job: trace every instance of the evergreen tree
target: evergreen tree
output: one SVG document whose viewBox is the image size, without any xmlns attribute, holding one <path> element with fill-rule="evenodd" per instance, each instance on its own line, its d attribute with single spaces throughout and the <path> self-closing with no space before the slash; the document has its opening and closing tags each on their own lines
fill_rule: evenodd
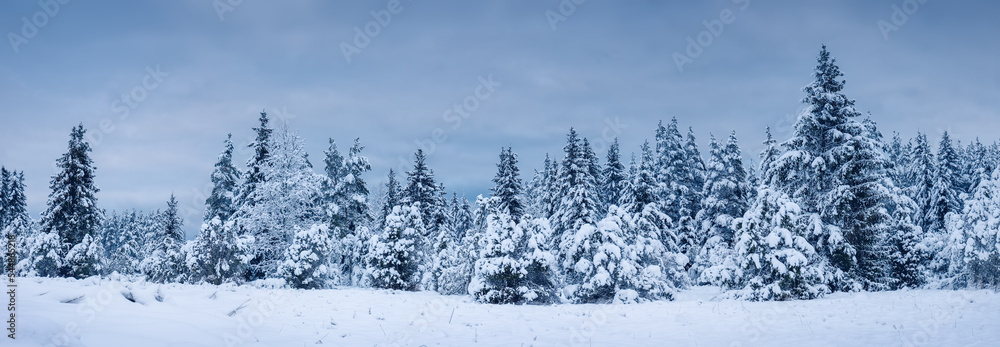
<svg viewBox="0 0 1000 347">
<path fill-rule="evenodd" d="M 996 167 L 989 157 L 988 149 L 977 139 L 971 142 L 965 152 L 965 156 L 962 160 L 963 164 L 962 171 L 962 184 L 961 191 L 972 195 L 980 182 L 990 179 L 990 176 Z"/>
<path fill-rule="evenodd" d="M 631 213 L 638 213 L 644 209 L 647 205 L 657 202 L 657 189 L 655 160 L 647 140 L 641 147 L 641 160 L 635 174 L 633 174 L 629 192 L 622 199 L 621 204 L 623 208 Z"/>
<path fill-rule="evenodd" d="M 948 230 L 950 234 L 949 243 L 941 257 L 949 259 L 950 264 L 947 276 L 953 287 L 985 288 L 996 289 L 1000 288 L 1000 218 L 996 218 L 1000 213 L 1000 170 L 995 170 L 989 179 L 981 182 L 971 197 L 964 202 L 964 206 L 960 214 L 954 213 L 949 216 Z"/>
<path fill-rule="evenodd" d="M 232 164 L 233 145 L 231 141 L 232 134 L 228 134 L 225 143 L 224 151 L 220 154 L 211 177 L 213 188 L 211 194 L 206 200 L 207 207 L 204 220 L 207 222 L 217 217 L 224 223 L 234 213 L 236 208 L 234 202 L 237 192 L 240 177 L 240 173 Z"/>
<path fill-rule="evenodd" d="M 251 280 L 278 276 L 277 269 L 285 250 L 292 241 L 295 230 L 309 228 L 313 224 L 322 221 L 323 213 L 318 203 L 321 194 L 320 189 L 323 177 L 315 172 L 308 160 L 301 137 L 284 128 L 269 146 L 269 153 L 262 167 L 261 175 L 256 187 L 247 199 L 255 202 L 242 204 L 233 216 L 238 238 L 253 237 L 253 243 L 247 250 L 250 254 L 250 259 L 247 264 L 245 278 Z"/>
<path fill-rule="evenodd" d="M 774 163 L 780 156 L 782 154 L 780 150 L 777 146 L 777 142 L 772 136 L 770 126 L 765 129 L 766 138 L 763 143 L 764 149 L 759 153 L 760 161 L 760 183 L 762 184 L 769 181 L 771 173 L 770 171 Z"/>
<path fill-rule="evenodd" d="M 767 184 L 775 187 L 787 194 L 807 213 L 817 213 L 825 226 L 809 235 L 809 240 L 819 253 L 858 284 L 868 289 L 884 289 L 893 283 L 887 259 L 889 251 L 884 241 L 896 222 L 889 213 L 894 186 L 888 172 L 889 167 L 884 153 L 885 147 L 872 121 L 857 121 L 859 114 L 854 107 L 854 102 L 841 93 L 845 82 L 838 79 L 842 74 L 824 46 L 820 53 L 815 74 L 816 80 L 805 88 L 807 95 L 803 101 L 809 106 L 797 120 L 793 137 L 782 145 L 789 151 L 773 163 Z"/>
<path fill-rule="evenodd" d="M 961 207 L 959 198 L 960 178 L 959 158 L 947 132 L 943 133 L 939 148 L 935 168 L 934 184 L 930 194 L 929 208 L 926 212 L 927 229 L 931 231 L 944 231 L 946 215 L 952 212 L 958 212 Z"/>
<path fill-rule="evenodd" d="M 378 225 L 384 227 L 385 223 L 385 219 L 392 211 L 393 207 L 400 206 L 403 192 L 401 187 L 396 177 L 394 170 L 390 168 L 387 178 L 387 182 L 385 185 L 385 195 L 383 199 L 383 203 L 381 208 L 380 219 Z"/>
<path fill-rule="evenodd" d="M 539 217 L 551 218 L 560 205 L 559 172 L 559 162 L 551 160 L 548 154 L 546 154 L 541 179 L 538 190 L 534 195 L 538 200 Z"/>
<path fill-rule="evenodd" d="M 721 263 L 728 257 L 734 241 L 733 220 L 743 215 L 748 207 L 749 187 L 746 180 L 746 174 L 742 161 L 742 154 L 733 131 L 725 147 L 720 146 L 713 137 L 711 141 L 711 152 L 708 167 L 708 177 L 704 188 L 705 198 L 697 219 L 701 228 L 699 234 L 706 238 L 695 260 L 695 264 L 692 270 L 693 278 L 698 278 L 699 273 L 704 269 Z M 707 279 L 702 279 L 698 282 L 707 283 Z"/>
<path fill-rule="evenodd" d="M 521 198 L 522 180 L 518 177 L 517 156 L 510 147 L 501 150 L 499 163 L 497 165 L 498 171 L 493 181 L 495 185 L 492 189 L 493 194 L 497 199 L 496 206 L 499 210 L 498 213 L 503 213 L 508 215 L 514 223 L 518 223 L 521 217 L 524 213 L 524 208 L 521 202 Z"/>
<path fill-rule="evenodd" d="M 935 164 L 934 155 L 930 148 L 926 135 L 918 132 L 913 145 L 909 154 L 909 164 L 906 168 L 906 180 L 909 184 L 906 188 L 907 195 L 916 202 L 918 207 L 914 219 L 917 225 L 927 232 L 938 232 L 942 230 L 938 229 L 932 229 L 933 219 L 928 218 L 930 214 L 935 178 Z"/>
<path fill-rule="evenodd" d="M 691 193 L 688 199 L 686 207 L 691 217 L 695 217 L 700 208 L 700 203 L 703 199 L 702 190 L 705 184 L 706 176 L 706 166 L 703 160 L 694 135 L 693 128 L 689 127 L 684 148 L 688 167 L 690 171 L 690 180 L 687 184 Z"/>
<path fill-rule="evenodd" d="M 618 140 L 616 137 L 608 150 L 606 164 L 602 174 L 603 180 L 601 187 L 601 195 L 603 199 L 603 205 L 607 207 L 614 205 L 619 205 L 622 195 L 626 192 L 628 178 L 626 174 L 625 168 L 621 161 Z"/>
<path fill-rule="evenodd" d="M 665 271 L 681 271 L 684 264 L 677 264 L 675 256 L 680 254 L 668 254 L 655 233 L 648 229 L 638 228 L 633 221 L 633 215 L 620 208 L 612 207 L 610 214 L 596 225 L 585 225 L 577 230 L 566 250 L 568 255 L 564 261 L 563 266 L 566 270 L 566 292 L 569 300 L 575 303 L 608 303 L 613 302 L 626 303 L 662 299 L 671 299 L 675 288 L 676 283 L 671 281 Z"/>
<path fill-rule="evenodd" d="M 176 197 L 172 194 L 167 204 L 168 208 L 162 215 L 162 222 L 151 242 L 155 247 L 150 257 L 144 259 L 140 266 L 147 280 L 160 283 L 178 281 L 185 273 L 184 268 L 186 257 L 181 250 L 184 244 L 183 220 L 179 217 Z"/>
<path fill-rule="evenodd" d="M 95 275 L 101 274 L 104 267 L 104 257 L 105 251 L 99 241 L 88 232 L 80 242 L 76 244 L 67 252 L 65 262 L 68 268 L 66 271 L 68 271 L 67 275 L 77 278 L 84 278 Z"/>
<path fill-rule="evenodd" d="M 338 206 L 340 206 L 341 217 L 337 227 L 342 230 L 338 232 L 339 236 L 340 259 L 335 261 L 340 267 L 340 273 L 344 274 L 342 284 L 349 284 L 362 276 L 363 263 L 365 248 L 362 242 L 370 236 L 368 226 L 372 220 L 372 215 L 369 205 L 369 191 L 362 175 L 372 170 L 367 157 L 360 155 L 363 148 L 358 138 L 353 144 L 344 163 L 344 176 L 339 180 L 338 189 L 339 194 Z"/>
<path fill-rule="evenodd" d="M 248 235 L 241 238 L 236 235 L 232 221 L 223 223 L 220 218 L 216 217 L 203 224 L 200 232 L 192 243 L 191 250 L 187 252 L 185 265 L 188 271 L 189 281 L 195 283 L 203 281 L 207 283 L 217 285 L 227 282 L 239 282 L 243 280 L 244 268 L 249 261 L 247 257 L 251 239 Z"/>
<path fill-rule="evenodd" d="M 559 174 L 559 194 L 560 202 L 559 207 L 550 219 L 553 229 L 551 249 L 562 249 L 559 245 L 567 241 L 567 237 L 572 238 L 576 231 L 585 224 L 595 225 L 598 220 L 599 207 L 596 178 L 593 174 L 595 165 L 591 150 L 586 142 L 580 140 L 575 130 L 571 128 L 567 138 L 567 143 L 564 147 L 565 155 Z M 565 257 L 564 253 L 560 252 L 559 258 Z"/>
<path fill-rule="evenodd" d="M 15 240 L 15 246 L 14 259 L 7 259 L 11 254 L 4 252 L 2 256 L 4 272 L 8 270 L 9 265 L 15 265 L 15 270 L 24 268 L 17 264 L 30 256 L 30 239 L 36 236 L 37 227 L 28 213 L 25 193 L 24 172 L 9 171 L 7 179 L 4 205 L 5 220 L 0 229 L 0 236 L 7 237 L 13 236 Z"/>
<path fill-rule="evenodd" d="M 907 172 L 906 168 L 909 163 L 908 159 L 909 155 L 906 146 L 903 145 L 899 132 L 893 132 L 893 136 L 892 141 L 889 146 L 888 155 L 889 162 L 892 167 L 891 173 L 891 177 L 898 187 L 910 187 L 906 173 Z"/>
<path fill-rule="evenodd" d="M 734 257 L 726 263 L 714 266 L 706 271 L 706 276 L 715 277 L 728 291 L 727 296 L 756 301 L 803 299 L 812 299 L 829 292 L 830 273 L 825 269 L 825 263 L 807 240 L 809 218 L 803 215 L 798 205 L 782 192 L 764 186 L 758 193 L 758 198 L 743 217 L 736 219 L 734 224 L 737 230 Z"/>
<path fill-rule="evenodd" d="M 41 232 L 58 234 L 59 246 L 53 245 L 51 239 L 47 239 L 48 244 L 56 252 L 52 254 L 44 253 L 45 257 L 53 255 L 64 259 L 67 252 L 83 242 L 85 237 L 96 233 L 102 218 L 102 212 L 97 206 L 96 194 L 99 190 L 94 183 L 94 173 L 96 169 L 89 155 L 91 147 L 84 139 L 85 131 L 81 125 L 73 128 L 70 137 L 67 153 L 57 160 L 58 173 L 52 177 L 47 208 L 41 215 Z M 64 268 L 56 273 L 40 271 L 40 276 L 89 276 L 97 273 L 79 273 L 70 268 Z M 100 268 L 95 264 L 72 264 L 82 271 Z M 52 259 L 42 261 L 48 264 L 62 263 Z M 81 249 L 75 254 L 90 254 L 86 252 L 80 253 Z M 82 261 L 89 258 L 77 258 Z"/>
<path fill-rule="evenodd" d="M 555 290 L 554 257 L 545 246 L 550 232 L 548 222 L 544 219 L 524 219 L 516 223 L 500 200 L 499 196 L 490 197 L 484 231 L 478 240 L 479 246 L 473 274 L 467 291 L 481 302 L 494 304 L 551 303 L 556 301 Z"/>
<path fill-rule="evenodd" d="M 375 234 L 368 244 L 368 267 L 372 286 L 376 288 L 413 291 L 418 289 L 421 280 L 420 265 L 423 260 L 424 256 L 418 244 L 418 239 L 424 232 L 419 210 L 406 204 L 399 206 L 394 206 L 391 213 L 386 217 L 386 225 L 380 233 Z"/>
<path fill-rule="evenodd" d="M 418 149 L 415 155 L 414 167 L 412 171 L 407 172 L 407 185 L 403 194 L 402 201 L 418 209 L 423 221 L 431 221 L 435 212 L 439 206 L 437 206 L 438 186 L 435 180 L 433 172 L 426 164 L 426 156 L 422 149 Z M 436 229 L 434 225 L 427 224 L 428 230 Z M 425 237 L 429 235 L 421 235 Z"/>
<path fill-rule="evenodd" d="M 329 256 L 335 242 L 331 237 L 331 232 L 326 224 L 314 224 L 307 229 L 300 229 L 295 234 L 293 240 L 284 253 L 284 260 L 279 267 L 278 272 L 292 288 L 303 289 L 321 289 L 329 286 L 329 282 L 335 274 L 335 270 L 331 268 Z"/>
<path fill-rule="evenodd" d="M 266 180 L 264 172 L 268 163 L 268 159 L 271 154 L 272 147 L 271 140 L 273 129 L 268 127 L 269 119 L 266 112 L 261 111 L 259 120 L 260 126 L 252 129 L 256 132 L 256 139 L 247 146 L 254 149 L 254 155 L 247 161 L 247 172 L 243 175 L 244 181 L 240 188 L 239 194 L 235 204 L 237 209 L 244 207 L 253 207 L 257 201 L 253 198 L 258 186 Z"/>
</svg>

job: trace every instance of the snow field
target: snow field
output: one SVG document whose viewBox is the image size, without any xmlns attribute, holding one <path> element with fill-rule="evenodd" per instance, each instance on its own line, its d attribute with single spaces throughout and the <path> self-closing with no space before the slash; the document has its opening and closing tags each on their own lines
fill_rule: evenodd
<svg viewBox="0 0 1000 347">
<path fill-rule="evenodd" d="M 429 292 L 403 292 L 354 288 L 323 290 L 276 289 L 260 284 L 255 286 L 159 284 L 91 278 L 81 280 L 38 278 L 22 278 L 19 282 L 17 337 L 14 346 L 292 346 L 321 344 L 339 346 L 808 346 L 996 346 L 1000 341 L 1000 294 L 988 291 L 957 291 L 911 290 L 868 293 L 837 293 L 810 301 L 754 302 L 712 299 L 721 292 L 717 287 L 696 287 L 678 293 L 677 300 L 628 305 L 557 305 L 543 306 L 475 304 L 469 296 L 444 296 Z"/>
</svg>

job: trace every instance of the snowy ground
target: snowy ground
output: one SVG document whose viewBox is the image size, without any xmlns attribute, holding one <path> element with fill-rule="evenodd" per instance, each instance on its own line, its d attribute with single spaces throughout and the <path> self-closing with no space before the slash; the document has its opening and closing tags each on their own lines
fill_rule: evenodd
<svg viewBox="0 0 1000 347">
<path fill-rule="evenodd" d="M 468 297 L 358 289 L 309 291 L 225 286 L 160 285 L 92 279 L 81 280 L 20 278 L 19 285 L 16 346 L 62 345 L 79 346 L 301 346 L 319 344 L 341 346 L 803 346 L 1000 346 L 1000 294 L 986 291 L 932 291 L 920 290 L 874 293 L 835 294 L 819 300 L 763 303 L 712 300 L 719 290 L 701 286 L 681 293 L 676 301 L 629 305 L 498 306 L 473 303 Z M 11 345 L 6 337 L 1 345 Z"/>
</svg>

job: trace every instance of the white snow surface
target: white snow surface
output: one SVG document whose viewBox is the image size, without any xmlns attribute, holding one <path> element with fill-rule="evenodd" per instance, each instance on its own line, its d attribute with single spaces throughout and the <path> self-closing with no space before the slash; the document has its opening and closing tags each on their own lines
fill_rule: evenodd
<svg viewBox="0 0 1000 347">
<path fill-rule="evenodd" d="M 1000 294 L 989 291 L 958 291 L 914 290 L 868 293 L 836 293 L 815 301 L 751 302 L 713 299 L 720 293 L 717 287 L 696 287 L 677 293 L 676 300 L 624 305 L 561 305 L 541 306 L 494 305 L 476 303 L 468 296 L 444 296 L 429 292 L 401 292 L 355 288 L 308 290 L 259 288 L 255 286 L 158 284 L 93 278 L 81 279 L 20 278 L 18 282 L 17 337 L 13 344 L 4 336 L 3 346 L 301 346 L 318 344 L 340 346 L 805 346 L 998 346 L 1000 334 Z"/>
</svg>

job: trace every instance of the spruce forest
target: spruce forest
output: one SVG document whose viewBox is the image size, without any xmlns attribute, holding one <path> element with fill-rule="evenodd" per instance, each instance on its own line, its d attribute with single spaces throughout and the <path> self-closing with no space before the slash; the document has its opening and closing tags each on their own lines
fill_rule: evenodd
<svg viewBox="0 0 1000 347">
<path fill-rule="evenodd" d="M 836 292 L 885 291 L 912 288 L 959 289 L 1000 287 L 1000 143 L 976 140 L 963 145 L 944 132 L 940 137 L 921 133 L 909 140 L 877 128 L 877 115 L 864 115 L 842 91 L 846 80 L 826 46 L 818 54 L 812 82 L 803 88 L 806 110 L 797 118 L 791 138 L 774 139 L 768 130 L 762 153 L 743 153 L 736 133 L 711 138 L 709 148 L 699 149 L 693 129 L 685 132 L 676 118 L 649 125 L 651 139 L 638 148 L 622 149 L 616 141 L 602 154 L 568 124 L 565 145 L 540 163 L 519 163 L 516 146 L 500 148 L 491 194 L 472 200 L 440 183 L 419 148 L 408 172 L 373 173 L 359 138 L 340 149 L 333 139 L 315 168 L 304 149 L 304 139 L 286 127 L 273 128 L 268 114 L 261 111 L 250 158 L 244 165 L 234 164 L 232 138 L 224 139 L 211 176 L 212 188 L 198 236 L 186 241 L 174 196 L 168 197 L 163 211 L 108 211 L 99 207 L 96 169 L 83 125 L 72 128 L 66 153 L 56 161 L 59 172 L 51 177 L 45 211 L 36 219 L 28 214 L 23 172 L 4 167 L 0 189 L 0 228 L 18 241 L 14 270 L 18 276 L 89 278 L 114 274 L 156 283 L 240 284 L 278 281 L 280 287 L 307 289 L 359 287 L 469 295 L 477 302 L 497 304 L 624 303 L 670 300 L 691 286 L 721 286 L 724 298 L 763 301 L 814 299 Z M 386 174 L 388 182 L 375 197 L 365 178 Z"/>
</svg>

